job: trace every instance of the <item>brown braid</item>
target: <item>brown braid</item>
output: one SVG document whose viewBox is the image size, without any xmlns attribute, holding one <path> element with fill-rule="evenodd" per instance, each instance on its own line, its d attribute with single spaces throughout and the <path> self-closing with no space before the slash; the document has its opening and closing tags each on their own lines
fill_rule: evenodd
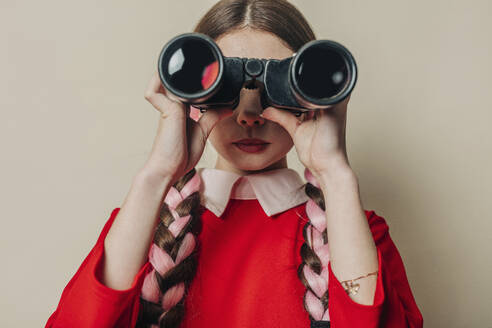
<svg viewBox="0 0 492 328">
<path fill-rule="evenodd" d="M 171 256 L 172 260 L 176 259 L 177 252 L 186 233 L 191 232 L 195 237 L 198 236 L 202 229 L 200 201 L 200 196 L 199 192 L 194 192 L 183 200 L 175 209 L 180 216 L 191 215 L 191 219 L 176 238 L 169 230 L 168 227 L 174 220 L 169 208 L 164 201 L 159 214 L 160 221 L 156 229 L 153 242 Z M 185 295 L 191 281 L 195 275 L 197 266 L 199 247 L 197 242 L 197 246 L 193 252 L 181 262 L 161 276 L 157 271 L 155 273 L 160 290 L 163 294 L 172 287 L 182 282 L 185 282 Z M 157 324 L 164 311 L 160 305 L 147 301 L 140 297 L 140 309 L 139 316 L 136 327 L 149 327 L 149 324 Z M 178 327 L 184 316 L 184 296 L 183 299 L 165 314 L 160 321 L 160 327 Z M 188 181 L 197 173 L 195 168 L 193 168 L 173 185 L 180 192 Z"/>
<path fill-rule="evenodd" d="M 195 27 L 194 32 L 203 33 L 215 40 L 229 32 L 248 26 L 252 28 L 272 33 L 285 42 L 286 46 L 295 52 L 306 43 L 315 39 L 315 35 L 308 22 L 297 8 L 286 0 L 221 0 L 211 7 L 200 20 Z M 196 236 L 201 231 L 201 215 L 198 211 L 200 202 L 199 193 L 194 193 L 184 200 L 177 209 L 180 215 L 192 214 L 192 218 L 182 233 L 176 239 L 167 228 L 172 222 L 173 217 L 164 203 L 160 215 L 161 221 L 154 237 L 155 243 L 174 259 L 181 243 L 183 236 L 190 231 Z M 160 288 L 163 292 L 184 281 L 187 289 L 189 283 L 195 274 L 197 263 L 197 255 L 199 251 L 198 246 L 192 254 L 163 277 L 156 277 Z M 161 306 L 141 299 L 141 304 L 137 327 L 147 327 L 158 322 L 163 310 Z M 184 298 L 162 317 L 159 327 L 174 328 L 178 327 L 184 315 Z M 175 186 L 179 191 L 195 173 L 195 168 L 178 181 Z M 302 258 L 314 258 L 314 256 L 305 256 Z"/>
<path fill-rule="evenodd" d="M 309 266 L 317 275 L 321 274 L 322 268 L 322 263 L 320 259 L 313 249 L 309 245 L 307 241 L 308 239 L 308 229 L 311 225 L 309 219 L 303 227 L 303 232 L 304 242 L 301 247 L 300 252 L 302 261 L 298 268 L 297 273 L 298 277 L 306 288 L 314 293 L 304 275 L 304 271 L 303 270 L 305 265 Z M 305 185 L 305 193 L 325 212 L 325 208 L 324 197 L 322 191 L 311 183 L 307 182 Z M 323 308 L 323 312 L 328 309 L 328 289 L 320 299 Z M 304 294 L 303 304 L 305 309 L 308 313 L 311 321 L 318 321 L 314 319 L 306 306 L 306 294 Z M 322 233 L 323 242 L 326 243 L 328 242 L 327 230 L 325 229 Z"/>
</svg>

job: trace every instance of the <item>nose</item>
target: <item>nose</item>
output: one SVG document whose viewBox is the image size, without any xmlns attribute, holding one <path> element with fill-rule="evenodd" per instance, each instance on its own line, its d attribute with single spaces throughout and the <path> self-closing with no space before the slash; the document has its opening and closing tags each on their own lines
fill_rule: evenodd
<svg viewBox="0 0 492 328">
<path fill-rule="evenodd" d="M 261 103 L 261 95 L 258 89 L 250 89 L 242 88 L 240 95 L 240 101 L 238 105 L 235 110 L 237 114 L 236 120 L 238 124 L 245 127 L 250 127 L 259 126 L 264 125 L 265 119 L 259 116 L 263 110 Z"/>
</svg>

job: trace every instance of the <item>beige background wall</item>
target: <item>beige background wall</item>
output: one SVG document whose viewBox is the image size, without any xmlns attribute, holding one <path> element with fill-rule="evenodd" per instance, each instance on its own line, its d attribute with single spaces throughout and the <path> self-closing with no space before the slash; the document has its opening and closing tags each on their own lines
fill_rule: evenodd
<svg viewBox="0 0 492 328">
<path fill-rule="evenodd" d="M 0 239 L 1 270 L 0 327 L 42 327 L 55 307 L 63 289 L 91 248 L 113 208 L 120 206 L 134 175 L 147 158 L 156 131 L 158 114 L 142 95 L 156 64 L 158 54 L 165 42 L 177 34 L 190 31 L 199 17 L 216 1 L 63 1 L 57 0 L 29 1 L 0 0 L 0 146 L 1 152 L 0 189 L 2 204 Z M 299 0 L 294 2 L 310 21 L 318 37 L 339 41 L 350 49 L 357 61 L 360 76 L 349 105 L 347 138 L 350 161 L 359 177 L 364 207 L 375 210 L 388 221 L 391 235 L 402 255 L 415 298 L 424 316 L 425 327 L 492 327 L 490 278 L 492 274 L 491 252 L 492 136 L 490 125 L 492 118 L 492 37 L 492 1 L 453 1 L 317 1 Z M 200 166 L 213 166 L 215 155 L 209 147 Z M 293 150 L 289 155 L 289 165 L 303 173 Z"/>
</svg>

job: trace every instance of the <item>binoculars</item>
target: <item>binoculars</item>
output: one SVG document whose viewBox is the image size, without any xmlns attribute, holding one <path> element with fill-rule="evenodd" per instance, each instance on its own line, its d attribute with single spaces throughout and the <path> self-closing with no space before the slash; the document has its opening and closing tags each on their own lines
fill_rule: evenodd
<svg viewBox="0 0 492 328">
<path fill-rule="evenodd" d="M 261 104 L 264 109 L 270 106 L 298 113 L 307 110 L 327 109 L 344 100 L 354 88 L 357 78 L 357 67 L 353 56 L 344 46 L 332 40 L 313 40 L 308 42 L 290 57 L 281 60 L 273 59 L 225 57 L 214 40 L 205 34 L 193 32 L 179 35 L 171 39 L 161 50 L 158 61 L 158 72 L 163 86 L 183 103 L 192 105 L 201 111 L 221 107 L 237 108 L 241 88 L 259 89 L 261 96 Z"/>
</svg>

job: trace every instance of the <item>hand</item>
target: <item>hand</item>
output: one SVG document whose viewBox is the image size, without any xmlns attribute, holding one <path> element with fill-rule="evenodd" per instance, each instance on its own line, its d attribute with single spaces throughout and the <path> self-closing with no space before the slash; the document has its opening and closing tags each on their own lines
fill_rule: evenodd
<svg viewBox="0 0 492 328">
<path fill-rule="evenodd" d="M 333 169 L 335 165 L 349 166 L 346 148 L 346 121 L 347 107 L 350 97 L 350 95 L 341 102 L 328 109 L 307 111 L 298 118 L 291 112 L 273 107 L 267 107 L 260 116 L 277 123 L 286 129 L 292 138 L 299 158 L 303 165 L 309 169 L 314 176 L 318 179 L 327 174 Z"/>
<path fill-rule="evenodd" d="M 162 86 L 158 72 L 155 72 L 152 77 L 145 92 L 145 99 L 151 103 L 155 109 L 161 113 L 159 121 L 158 131 L 154 141 L 151 153 L 143 170 L 155 176 L 168 177 L 172 178 L 173 183 L 186 173 L 196 166 L 203 152 L 208 136 L 218 121 L 232 114 L 232 109 L 226 108 L 208 110 L 196 121 L 190 117 L 191 106 L 184 104 L 177 99 Z"/>
</svg>

